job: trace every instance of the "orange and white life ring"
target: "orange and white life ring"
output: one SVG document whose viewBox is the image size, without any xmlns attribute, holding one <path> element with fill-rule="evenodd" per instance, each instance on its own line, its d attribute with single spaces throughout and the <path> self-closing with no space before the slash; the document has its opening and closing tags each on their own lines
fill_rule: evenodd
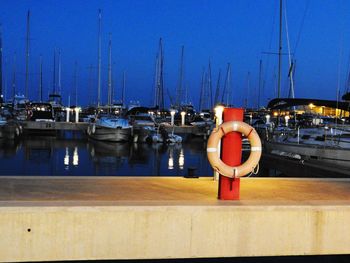
<svg viewBox="0 0 350 263">
<path fill-rule="evenodd" d="M 217 128 L 213 130 L 208 140 L 207 147 L 207 153 L 208 159 L 213 169 L 222 175 L 227 177 L 234 178 L 241 177 L 245 176 L 254 171 L 255 168 L 258 164 L 261 156 L 261 152 L 262 148 L 260 139 L 257 133 L 254 128 L 247 124 L 243 122 L 239 121 L 230 121 L 222 124 Z M 234 131 L 242 133 L 247 137 L 250 143 L 251 152 L 247 160 L 242 164 L 238 166 L 233 167 L 226 164 L 220 159 L 218 151 L 218 145 L 222 137 L 229 133 Z"/>
</svg>

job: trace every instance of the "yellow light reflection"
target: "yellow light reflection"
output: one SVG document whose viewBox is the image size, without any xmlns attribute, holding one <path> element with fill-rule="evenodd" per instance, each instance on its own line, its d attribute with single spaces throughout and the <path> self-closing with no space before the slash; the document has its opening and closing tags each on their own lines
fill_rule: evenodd
<svg viewBox="0 0 350 263">
<path fill-rule="evenodd" d="M 64 158 L 64 165 L 67 166 L 69 165 L 69 150 L 67 146 L 66 148 L 66 152 Z"/>
<path fill-rule="evenodd" d="M 73 155 L 73 165 L 76 166 L 80 163 L 79 162 L 78 149 L 79 148 L 75 147 Z"/>
<path fill-rule="evenodd" d="M 168 169 L 170 170 L 174 169 L 174 160 L 172 156 L 169 156 L 168 165 Z"/>
<path fill-rule="evenodd" d="M 179 169 L 181 169 L 181 171 L 184 167 L 184 159 L 185 161 L 184 157 L 184 153 L 182 148 L 180 151 L 179 158 Z"/>
</svg>

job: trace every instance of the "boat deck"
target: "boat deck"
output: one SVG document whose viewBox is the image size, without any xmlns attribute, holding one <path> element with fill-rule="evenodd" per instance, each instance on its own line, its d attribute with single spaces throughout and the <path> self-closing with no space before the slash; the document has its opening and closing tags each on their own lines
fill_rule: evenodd
<svg viewBox="0 0 350 263">
<path fill-rule="evenodd" d="M 78 177 L 0 177 L 0 231 L 3 235 L 0 250 L 0 261 L 36 261 L 59 260 L 116 259 L 196 258 L 255 256 L 350 254 L 350 227 L 347 223 L 350 219 L 350 179 L 301 179 L 249 178 L 241 179 L 241 201 L 217 201 L 217 183 L 210 178 L 188 179 L 184 178 L 154 177 Z"/>
</svg>

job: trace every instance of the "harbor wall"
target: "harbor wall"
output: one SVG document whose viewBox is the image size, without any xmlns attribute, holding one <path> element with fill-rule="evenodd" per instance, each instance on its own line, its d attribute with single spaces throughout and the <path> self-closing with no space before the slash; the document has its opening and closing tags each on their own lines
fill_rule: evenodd
<svg viewBox="0 0 350 263">
<path fill-rule="evenodd" d="M 3 203 L 0 209 L 0 262 L 15 261 L 85 260 L 94 259 L 131 259 L 188 258 L 299 255 L 350 254 L 350 225 L 346 223 L 350 221 L 350 205 L 333 205 L 311 204 L 294 205 L 245 204 L 244 201 L 233 206 L 231 202 L 207 205 L 192 205 L 185 202 L 181 205 L 167 205 L 147 204 L 143 205 L 138 202 L 129 202 L 95 206 L 93 202 L 64 202 L 52 204 L 32 204 L 26 201 L 14 205 Z"/>
</svg>

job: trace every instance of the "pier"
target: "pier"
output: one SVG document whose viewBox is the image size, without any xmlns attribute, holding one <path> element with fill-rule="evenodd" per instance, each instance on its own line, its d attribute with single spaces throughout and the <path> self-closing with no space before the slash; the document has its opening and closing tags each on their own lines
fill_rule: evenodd
<svg viewBox="0 0 350 263">
<path fill-rule="evenodd" d="M 164 177 L 160 178 L 128 177 L 1 177 L 0 182 L 0 230 L 1 234 L 0 261 L 36 261 L 69 260 L 189 258 L 241 257 L 299 255 L 350 254 L 350 227 L 347 223 L 350 219 L 350 179 L 303 179 L 247 178 L 241 179 L 241 201 L 217 201 L 217 183 L 210 178 L 189 179 Z"/>
<path fill-rule="evenodd" d="M 175 134 L 182 135 L 192 135 L 204 138 L 205 140 L 208 137 L 211 130 L 211 128 L 210 126 L 206 126 L 200 127 L 188 125 L 176 126 L 177 125 L 172 126 L 171 125 L 167 126 L 164 126 L 167 132 L 170 133 L 174 132 Z"/>
<path fill-rule="evenodd" d="M 23 129 L 24 132 L 40 132 L 63 131 L 79 131 L 86 132 L 89 123 L 83 122 L 62 122 L 40 121 L 21 121 L 19 123 Z M 210 130 L 210 126 L 200 127 L 187 125 L 179 126 L 173 125 L 175 126 L 167 125 L 169 126 L 164 126 L 166 131 L 169 133 L 175 132 L 173 133 L 178 134 L 184 136 L 191 135 L 201 137 L 205 139 L 208 137 Z"/>
<path fill-rule="evenodd" d="M 27 130 L 36 131 L 34 130 L 40 131 L 38 130 L 45 131 L 53 131 L 51 130 L 58 131 L 64 130 L 75 131 L 86 131 L 89 124 L 90 123 L 80 122 L 60 122 L 40 121 L 21 121 L 23 122 L 20 122 L 25 132 Z"/>
</svg>

